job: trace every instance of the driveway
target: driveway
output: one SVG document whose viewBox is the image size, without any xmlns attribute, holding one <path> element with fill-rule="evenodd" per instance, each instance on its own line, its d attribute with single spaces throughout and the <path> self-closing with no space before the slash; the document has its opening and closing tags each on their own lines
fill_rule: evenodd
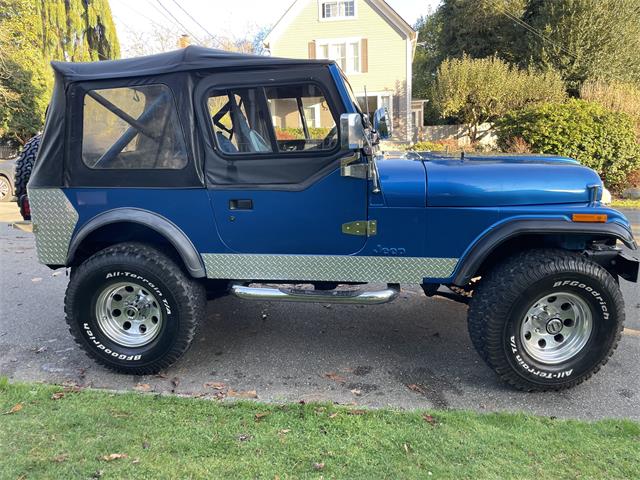
<svg viewBox="0 0 640 480">
<path fill-rule="evenodd" d="M 627 315 L 627 327 L 617 351 L 602 371 L 585 384 L 564 393 L 530 394 L 515 391 L 501 384 L 473 350 L 466 332 L 466 307 L 448 300 L 426 298 L 418 288 L 406 288 L 394 303 L 372 307 L 248 302 L 228 297 L 209 303 L 207 319 L 192 348 L 182 360 L 163 375 L 140 377 L 113 374 L 89 360 L 74 343 L 67 331 L 63 315 L 63 298 L 67 280 L 64 270 L 52 271 L 37 263 L 33 236 L 9 225 L 16 213 L 3 204 L 0 211 L 0 289 L 0 374 L 17 381 L 71 382 L 92 387 L 125 390 L 132 389 L 214 397 L 217 393 L 210 385 L 213 381 L 239 392 L 255 391 L 258 399 L 265 401 L 331 401 L 376 407 L 389 406 L 404 408 L 461 408 L 482 411 L 515 410 L 551 416 L 593 419 L 607 417 L 626 417 L 640 420 L 640 291 L 637 284 L 622 283 Z M 634 212 L 635 221 L 640 224 L 640 215 Z"/>
</svg>

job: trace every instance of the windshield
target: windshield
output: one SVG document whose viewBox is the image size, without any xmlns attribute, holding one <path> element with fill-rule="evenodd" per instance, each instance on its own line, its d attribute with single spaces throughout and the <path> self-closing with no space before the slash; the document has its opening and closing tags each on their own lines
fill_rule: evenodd
<svg viewBox="0 0 640 480">
<path fill-rule="evenodd" d="M 347 91 L 350 99 L 356 111 L 361 114 L 363 113 L 359 105 L 355 95 L 351 86 L 347 78 L 341 70 L 340 73 L 344 82 L 347 86 Z"/>
</svg>

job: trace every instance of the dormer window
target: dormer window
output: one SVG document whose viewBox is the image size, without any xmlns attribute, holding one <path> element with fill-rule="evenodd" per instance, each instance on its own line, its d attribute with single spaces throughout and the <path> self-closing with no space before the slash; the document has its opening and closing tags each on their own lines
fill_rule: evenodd
<svg viewBox="0 0 640 480">
<path fill-rule="evenodd" d="M 355 17 L 355 0 L 335 0 L 331 1 L 320 1 L 320 14 L 321 20 L 351 19 Z"/>
</svg>

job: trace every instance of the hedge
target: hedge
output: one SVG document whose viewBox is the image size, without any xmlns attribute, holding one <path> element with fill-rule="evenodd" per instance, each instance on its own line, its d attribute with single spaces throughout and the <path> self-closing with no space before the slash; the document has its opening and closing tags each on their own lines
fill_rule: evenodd
<svg viewBox="0 0 640 480">
<path fill-rule="evenodd" d="M 607 187 L 614 191 L 618 191 L 625 187 L 629 173 L 640 167 L 640 146 L 636 139 L 634 123 L 630 116 L 622 112 L 614 112 L 596 103 L 575 99 L 560 103 L 549 103 L 529 107 L 509 113 L 497 121 L 496 126 L 499 146 L 504 149 L 518 137 L 529 143 L 533 152 L 568 156 L 593 169 L 600 175 Z"/>
</svg>

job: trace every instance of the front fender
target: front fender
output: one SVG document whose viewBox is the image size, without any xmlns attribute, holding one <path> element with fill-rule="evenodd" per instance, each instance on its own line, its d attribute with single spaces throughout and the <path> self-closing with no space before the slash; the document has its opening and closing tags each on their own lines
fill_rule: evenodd
<svg viewBox="0 0 640 480">
<path fill-rule="evenodd" d="M 454 273 L 453 284 L 462 286 L 466 284 L 475 276 L 483 262 L 494 250 L 507 241 L 521 235 L 535 234 L 540 235 L 560 234 L 606 236 L 613 237 L 621 241 L 633 251 L 638 248 L 631 232 L 621 224 L 613 222 L 605 223 L 576 223 L 563 218 L 545 219 L 517 219 L 509 220 L 485 232 L 463 255 Z"/>
<path fill-rule="evenodd" d="M 143 209 L 133 208 L 117 208 L 97 215 L 87 222 L 76 231 L 70 243 L 67 256 L 67 265 L 72 264 L 77 251 L 82 242 L 93 232 L 100 228 L 113 223 L 129 222 L 145 226 L 153 230 L 165 238 L 176 249 L 190 274 L 196 278 L 202 278 L 206 276 L 204 266 L 200 255 L 189 238 L 180 228 L 164 217 L 155 213 Z"/>
</svg>

